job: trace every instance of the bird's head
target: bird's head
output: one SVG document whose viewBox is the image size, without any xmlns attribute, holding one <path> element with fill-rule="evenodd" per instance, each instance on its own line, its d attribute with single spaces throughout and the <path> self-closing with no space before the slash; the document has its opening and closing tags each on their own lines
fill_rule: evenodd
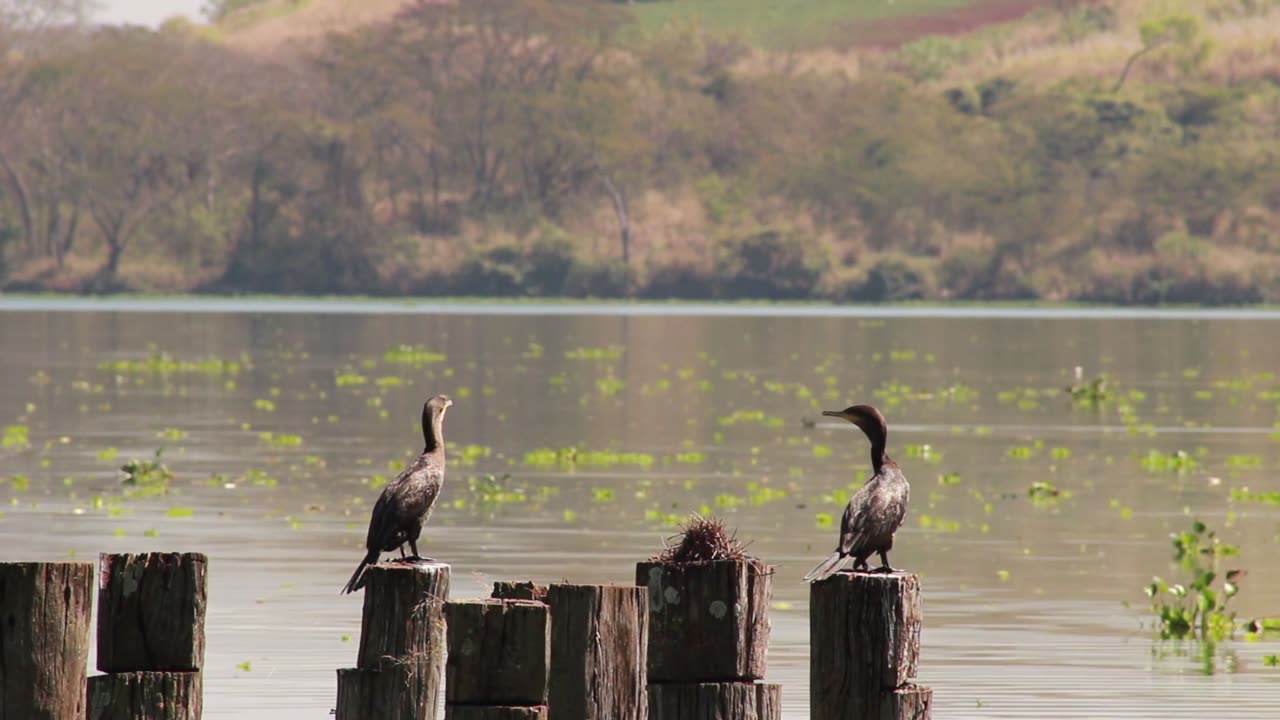
<svg viewBox="0 0 1280 720">
<path fill-rule="evenodd" d="M 453 404 L 451 399 L 447 396 L 442 394 L 434 396 L 427 401 L 424 408 L 424 414 L 428 414 L 434 416 L 442 416 L 449 407 Z"/>
<path fill-rule="evenodd" d="M 870 436 L 874 433 L 879 434 L 885 433 L 887 429 L 886 421 L 878 409 L 870 405 L 854 405 L 843 410 L 835 411 L 826 410 L 821 413 L 825 416 L 842 418 L 857 426 Z"/>
</svg>

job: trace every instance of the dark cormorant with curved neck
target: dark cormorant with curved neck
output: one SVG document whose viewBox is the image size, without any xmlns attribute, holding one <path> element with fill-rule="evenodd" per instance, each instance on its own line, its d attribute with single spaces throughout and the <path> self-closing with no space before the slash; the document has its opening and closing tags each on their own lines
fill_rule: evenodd
<svg viewBox="0 0 1280 720">
<path fill-rule="evenodd" d="M 422 413 L 422 424 L 425 446 L 418 458 L 394 480 L 384 487 L 372 511 L 366 542 L 367 553 L 344 588 L 342 593 L 349 593 L 363 587 L 365 567 L 377 562 L 381 552 L 391 552 L 398 549 L 404 558 L 404 544 L 408 543 L 415 559 L 420 559 L 416 542 L 442 486 L 446 464 L 442 427 L 445 413 L 452 402 L 446 395 L 436 395 L 425 402 Z"/>
<path fill-rule="evenodd" d="M 878 553 L 882 564 L 878 572 L 894 572 L 886 557 L 893 544 L 893 536 L 904 520 L 909 500 L 909 484 L 899 466 L 886 454 L 887 424 L 883 416 L 874 406 L 857 404 L 840 411 L 824 411 L 822 415 L 843 418 L 859 427 L 871 442 L 871 460 L 874 474 L 850 499 L 842 519 L 839 544 L 831 555 L 804 577 L 806 581 L 822 580 L 836 573 L 847 557 L 854 557 L 854 571 L 869 569 L 866 560 L 874 553 Z"/>
</svg>

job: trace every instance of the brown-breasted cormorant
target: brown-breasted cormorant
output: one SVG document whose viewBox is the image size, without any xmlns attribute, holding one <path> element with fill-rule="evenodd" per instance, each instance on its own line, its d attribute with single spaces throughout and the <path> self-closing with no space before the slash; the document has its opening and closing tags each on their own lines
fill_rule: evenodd
<svg viewBox="0 0 1280 720">
<path fill-rule="evenodd" d="M 887 424 L 883 416 L 874 406 L 857 404 L 840 411 L 824 411 L 822 415 L 843 418 L 859 427 L 871 442 L 871 458 L 874 474 L 850 499 L 842 519 L 839 544 L 833 553 L 804 577 L 806 581 L 822 580 L 837 572 L 847 557 L 854 557 L 854 570 L 868 570 L 866 559 L 875 552 L 879 554 L 882 565 L 877 571 L 892 572 L 887 555 L 893 544 L 893 536 L 904 520 L 909 500 L 909 485 L 898 464 L 886 455 Z"/>
<path fill-rule="evenodd" d="M 405 542 L 409 544 L 414 558 L 420 558 L 416 542 L 440 491 L 444 476 L 446 461 L 442 429 L 444 416 L 452 401 L 445 395 L 436 395 L 425 402 L 422 413 L 422 425 L 425 447 L 414 463 L 384 487 L 372 511 L 366 542 L 367 553 L 344 588 L 342 593 L 349 593 L 362 587 L 365 567 L 378 561 L 381 552 L 389 552 L 399 549 L 403 559 Z"/>
</svg>

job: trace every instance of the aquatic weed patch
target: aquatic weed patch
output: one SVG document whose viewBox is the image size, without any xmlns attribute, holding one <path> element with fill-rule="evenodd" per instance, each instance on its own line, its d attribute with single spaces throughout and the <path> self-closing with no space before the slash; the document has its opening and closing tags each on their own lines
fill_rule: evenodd
<svg viewBox="0 0 1280 720">
<path fill-rule="evenodd" d="M 432 351 L 421 345 L 409 345 L 401 344 L 389 348 L 384 352 L 382 357 L 384 362 L 396 364 L 403 364 L 417 366 L 445 362 L 447 358 L 446 354 Z"/>
<path fill-rule="evenodd" d="M 1238 555 L 1239 547 L 1223 542 L 1202 521 L 1194 520 L 1190 530 L 1171 534 L 1170 541 L 1173 548 L 1173 562 L 1180 566 L 1189 579 L 1186 583 L 1168 583 L 1157 575 L 1144 591 L 1151 600 L 1151 609 L 1158 621 L 1157 629 L 1161 639 L 1196 639 L 1209 643 L 1225 640 L 1233 636 L 1236 624 L 1236 612 L 1229 608 L 1231 599 L 1237 594 L 1244 571 L 1232 568 L 1220 576 L 1216 569 L 1219 558 Z"/>
<path fill-rule="evenodd" d="M 124 359 L 103 361 L 98 364 L 99 369 L 118 373 L 151 374 L 161 375 L 179 373 L 197 373 L 215 375 L 234 375 L 239 373 L 246 363 L 245 358 L 234 360 L 211 357 L 192 360 L 180 360 L 165 352 L 159 352 L 140 359 Z"/>
</svg>

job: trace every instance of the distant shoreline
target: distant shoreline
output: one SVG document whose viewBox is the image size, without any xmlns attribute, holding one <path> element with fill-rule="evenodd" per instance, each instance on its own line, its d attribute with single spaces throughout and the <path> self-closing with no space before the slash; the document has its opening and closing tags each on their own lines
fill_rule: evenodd
<svg viewBox="0 0 1280 720">
<path fill-rule="evenodd" d="M 1280 307 L 1263 305 L 1230 307 L 1178 306 L 1127 306 L 1075 303 L 992 302 L 846 304 L 788 301 L 762 301 L 598 300 L 563 298 L 385 298 L 366 296 L 292 296 L 112 295 L 0 294 L 0 312 L 120 312 L 326 314 L 577 315 L 765 317 L 898 318 L 919 317 L 1061 319 L 1280 319 Z"/>
</svg>

